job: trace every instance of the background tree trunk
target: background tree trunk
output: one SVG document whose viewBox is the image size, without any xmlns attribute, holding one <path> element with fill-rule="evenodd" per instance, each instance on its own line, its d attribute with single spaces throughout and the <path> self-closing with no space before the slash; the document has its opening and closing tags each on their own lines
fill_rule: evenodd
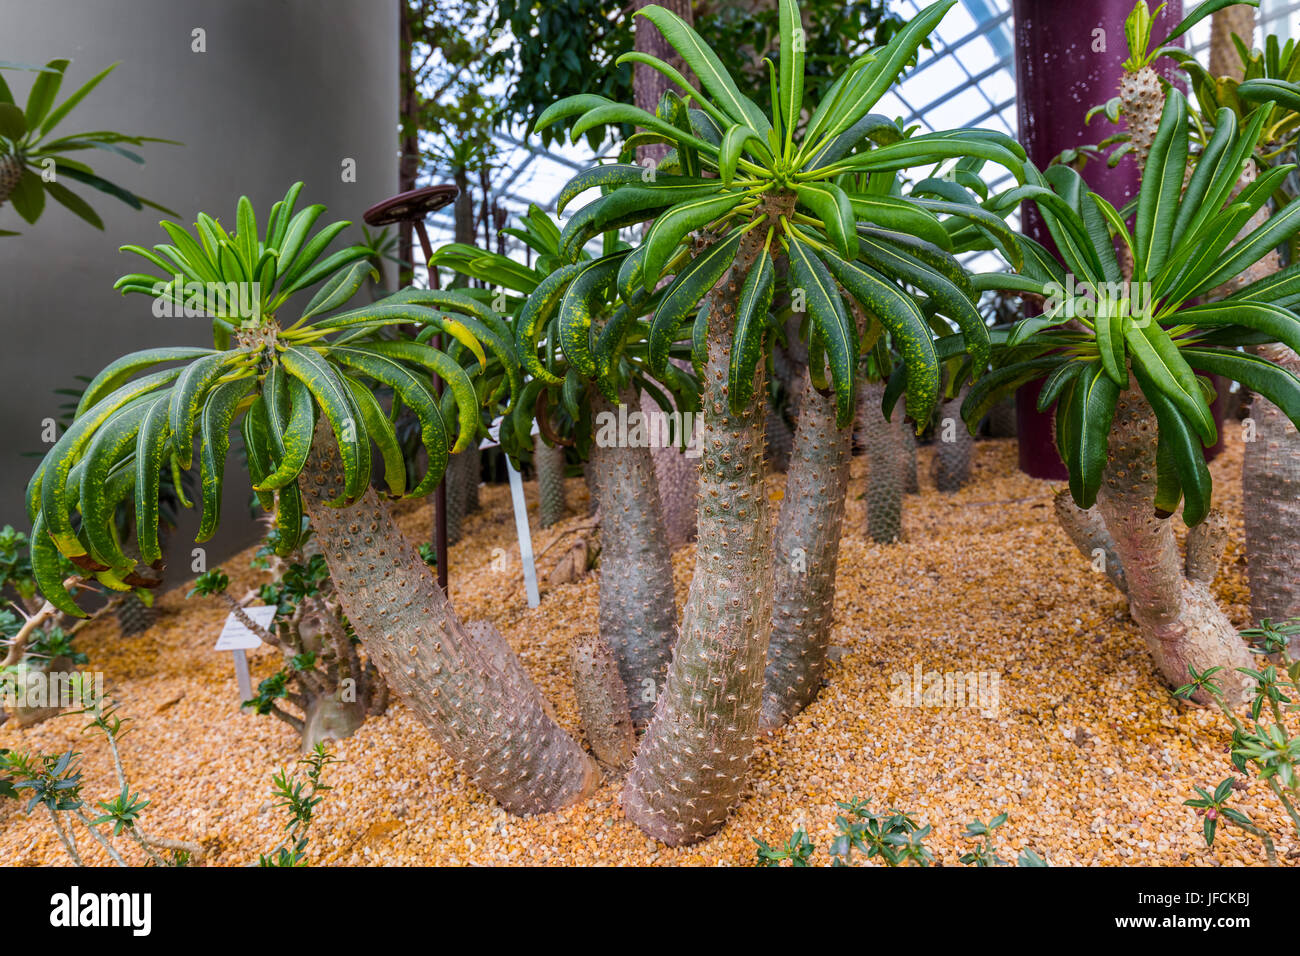
<svg viewBox="0 0 1300 956">
<path fill-rule="evenodd" d="M 700 475 L 699 538 L 696 567 L 668 677 L 622 794 L 624 813 L 647 834 L 673 846 L 699 840 L 717 831 L 741 797 L 759 723 L 772 611 L 771 523 L 764 479 L 764 363 L 757 364 L 753 397 L 739 413 L 731 411 L 728 395 L 729 356 L 736 322 L 735 309 L 741 279 L 753 265 L 764 238 L 758 228 L 746 234 L 729 275 L 708 295 L 705 307 L 711 310 L 702 398 L 704 413 Z"/>
<path fill-rule="evenodd" d="M 604 447 L 592 441 L 590 467 L 601 507 L 600 529 L 601 541 L 599 604 L 599 632 L 618 665 L 634 721 L 641 726 L 649 720 L 670 660 L 677 630 L 671 555 L 665 535 L 649 447 Z M 593 402 L 593 414 L 616 413 L 615 407 L 597 392 Z M 636 396 L 629 388 L 621 397 L 624 404 L 632 404 Z"/>
<path fill-rule="evenodd" d="M 1239 81 L 1244 78 L 1244 65 L 1232 39 L 1233 33 L 1240 37 L 1248 49 L 1252 47 L 1256 18 L 1256 9 L 1243 4 L 1235 4 L 1213 14 L 1211 22 L 1211 36 L 1209 54 L 1209 72 L 1214 76 L 1232 77 Z"/>
<path fill-rule="evenodd" d="M 901 483 L 904 494 L 919 494 L 919 484 L 917 460 L 918 443 L 914 427 L 906 421 L 905 416 L 896 410 L 893 420 L 897 433 L 901 466 Z"/>
<path fill-rule="evenodd" d="M 772 634 L 768 650 L 762 718 L 763 727 L 780 726 L 810 703 L 819 693 L 834 614 L 835 581 L 852 449 L 852 428 L 837 428 L 834 394 L 826 397 L 813 388 L 805 370 L 792 456 L 774 540 Z"/>
<path fill-rule="evenodd" d="M 942 492 L 956 492 L 969 483 L 975 441 L 961 418 L 960 409 L 968 389 L 963 387 L 956 398 L 941 403 L 932 464 L 932 478 L 936 489 Z"/>
<path fill-rule="evenodd" d="M 902 532 L 901 513 L 908 461 L 907 448 L 898 426 L 902 417 L 896 409 L 894 422 L 887 422 L 881 411 L 881 404 L 886 385 L 882 382 L 861 381 L 857 411 L 857 423 L 868 466 L 865 497 L 868 536 L 876 543 L 889 543 L 899 540 Z M 913 478 L 915 474 L 915 445 L 913 441 L 910 460 Z"/>
<path fill-rule="evenodd" d="M 476 489 L 478 480 L 477 467 L 470 449 L 450 456 L 445 477 L 446 485 L 446 505 L 447 539 L 449 545 L 459 541 L 463 531 L 464 520 L 469 511 L 471 485 Z"/>
<path fill-rule="evenodd" d="M 687 458 L 674 447 L 652 448 L 658 490 L 669 548 L 674 549 L 695 538 L 697 514 L 698 459 Z M 689 72 L 676 52 L 652 23 L 644 17 L 634 17 L 635 50 L 652 55 L 675 66 L 688 76 Z M 672 85 L 662 74 L 642 64 L 633 64 L 633 88 L 635 105 L 653 114 L 662 96 Z M 655 165 L 670 150 L 666 144 L 645 144 L 637 148 L 637 161 L 643 166 Z M 662 0 L 658 4 L 676 14 L 689 24 L 694 23 L 691 0 Z M 643 413 L 658 414 L 661 410 L 652 398 L 644 393 L 639 404 Z M 635 0 L 636 10 L 647 6 L 655 0 Z"/>
<path fill-rule="evenodd" d="M 595 787 L 596 767 L 575 740 L 555 723 L 542 696 L 504 640 L 490 628 L 462 625 L 427 567 L 370 488 L 355 504 L 333 509 L 326 502 L 340 495 L 344 482 L 332 434 L 322 420 L 300 480 L 304 501 L 346 616 L 391 690 L 401 697 L 460 766 L 482 789 L 514 814 L 553 811 L 583 799 Z"/>
<path fill-rule="evenodd" d="M 537 476 L 539 495 L 538 517 L 540 526 L 544 528 L 553 526 L 564 518 L 566 509 L 565 486 L 565 452 L 563 447 L 550 445 L 539 434 L 534 436 L 534 466 Z"/>
</svg>

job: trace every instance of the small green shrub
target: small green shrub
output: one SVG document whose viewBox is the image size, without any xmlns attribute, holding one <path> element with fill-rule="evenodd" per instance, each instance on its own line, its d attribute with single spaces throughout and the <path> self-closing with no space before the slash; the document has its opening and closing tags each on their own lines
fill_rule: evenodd
<svg viewBox="0 0 1300 956">
<path fill-rule="evenodd" d="M 1192 681 L 1173 692 L 1186 700 L 1202 688 L 1219 707 L 1232 729 L 1230 760 L 1237 773 L 1250 774 L 1267 786 L 1288 817 L 1300 838 L 1300 813 L 1296 812 L 1300 796 L 1300 782 L 1296 771 L 1300 756 L 1300 738 L 1291 728 L 1300 695 L 1300 661 L 1292 660 L 1288 641 L 1300 631 L 1300 618 L 1276 625 L 1265 618 L 1258 627 L 1241 631 L 1261 661 L 1259 669 L 1238 668 L 1253 681 L 1254 691 L 1247 707 L 1249 720 L 1243 720 L 1227 702 L 1214 676 L 1222 667 L 1212 667 L 1200 672 L 1189 668 Z M 1196 785 L 1197 797 L 1184 801 L 1202 820 L 1202 832 L 1207 846 L 1212 846 L 1220 825 L 1234 825 L 1260 840 L 1270 865 L 1278 865 L 1273 835 L 1253 821 L 1248 814 L 1230 804 L 1235 792 L 1246 787 L 1230 775 L 1211 791 Z"/>
<path fill-rule="evenodd" d="M 875 861 L 889 867 L 912 865 L 926 867 L 934 862 L 933 853 L 924 845 L 933 828 L 919 823 L 911 814 L 894 809 L 878 815 L 868 808 L 869 799 L 856 798 L 835 804 L 843 812 L 835 817 L 835 832 L 828 849 L 832 866 L 851 866 L 863 861 Z M 1007 822 L 1008 814 L 1000 813 L 987 823 L 977 819 L 967 824 L 963 838 L 978 841 L 975 848 L 959 857 L 960 864 L 983 867 L 1012 865 L 997 854 L 993 841 L 993 833 Z M 775 867 L 787 862 L 793 867 L 811 866 L 816 847 L 801 827 L 781 847 L 773 847 L 759 838 L 752 838 L 758 848 L 756 866 Z M 1024 867 L 1047 866 L 1046 860 L 1031 849 L 1024 849 L 1019 855 L 1015 865 Z"/>
</svg>

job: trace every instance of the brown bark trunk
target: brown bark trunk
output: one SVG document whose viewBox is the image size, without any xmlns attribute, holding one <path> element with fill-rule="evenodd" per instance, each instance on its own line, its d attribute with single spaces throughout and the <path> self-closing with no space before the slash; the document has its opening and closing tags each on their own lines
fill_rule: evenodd
<svg viewBox="0 0 1300 956">
<path fill-rule="evenodd" d="M 772 633 L 767 656 L 762 725 L 768 728 L 780 726 L 809 704 L 820 691 L 833 620 L 836 572 L 851 459 L 852 429 L 836 427 L 835 395 L 821 395 L 805 374 L 793 449 L 774 541 Z"/>
<path fill-rule="evenodd" d="M 1232 39 L 1233 33 L 1240 37 L 1248 49 L 1252 47 L 1256 16 L 1255 8 L 1242 4 L 1235 4 L 1213 14 L 1211 22 L 1211 35 L 1209 53 L 1209 72 L 1214 76 L 1231 77 L 1239 81 L 1244 78 L 1244 65 Z"/>
<path fill-rule="evenodd" d="M 671 554 L 666 540 L 649 447 L 608 447 L 601 441 L 600 415 L 617 414 L 614 406 L 597 393 L 592 405 L 596 421 L 596 437 L 592 444 L 590 467 L 600 505 L 600 545 L 599 632 L 617 662 L 634 721 L 641 726 L 649 720 L 664 679 L 677 632 Z M 635 397 L 630 389 L 621 396 L 624 404 L 631 404 Z"/>
<path fill-rule="evenodd" d="M 419 170 L 420 156 L 418 140 L 419 95 L 413 73 L 412 60 L 413 40 L 412 21 L 413 13 L 407 0 L 400 0 L 400 42 L 402 97 L 401 108 L 403 131 L 399 163 L 398 192 L 414 190 Z M 398 225 L 398 256 L 401 263 L 399 267 L 398 286 L 405 287 L 413 283 L 413 226 L 409 221 Z"/>
<path fill-rule="evenodd" d="M 658 493 L 669 547 L 675 549 L 695 538 L 697 518 L 698 460 L 687 458 L 674 447 L 652 449 Z M 634 105 L 653 114 L 663 94 L 672 84 L 660 73 L 642 64 L 633 64 Z M 634 17 L 635 50 L 655 56 L 686 71 L 679 56 L 654 25 L 644 17 Z M 644 166 L 656 165 L 670 149 L 666 144 L 645 144 L 637 148 L 637 162 Z M 691 0 L 663 0 L 659 4 L 677 15 L 689 24 L 694 21 Z M 659 407 L 650 396 L 643 394 L 640 402 L 643 412 L 659 413 Z M 651 0 L 636 0 L 637 9 L 650 5 Z"/>
<path fill-rule="evenodd" d="M 1174 688 L 1190 681 L 1189 667 L 1199 672 L 1216 665 L 1225 669 L 1215 676 L 1230 703 L 1240 703 L 1247 695 L 1249 681 L 1235 669 L 1253 665 L 1248 648 L 1217 603 L 1206 580 L 1214 576 L 1206 566 L 1205 556 L 1213 551 L 1213 543 L 1196 540 L 1223 530 L 1208 520 L 1192 533 L 1193 575 L 1188 575 L 1179 556 L 1170 518 L 1160 518 L 1155 514 L 1157 424 L 1152 410 L 1133 383 L 1120 396 L 1110 434 L 1108 461 L 1097 503 L 1123 567 L 1133 617 L 1163 678 Z M 1204 694 L 1196 698 L 1206 703 Z"/>
<path fill-rule="evenodd" d="M 664 690 L 621 796 L 626 815 L 649 835 L 671 845 L 689 843 L 717 832 L 741 797 L 759 723 L 772 608 L 771 524 L 764 480 L 764 364 L 757 365 L 752 399 L 739 413 L 733 412 L 728 399 L 729 358 L 736 321 L 735 308 L 741 279 L 754 264 L 763 239 L 761 229 L 746 234 L 729 275 L 709 296 L 704 307 L 711 309 L 702 402 L 704 413 L 700 475 L 699 538 L 696 569 Z"/>
<path fill-rule="evenodd" d="M 306 506 L 345 613 L 374 663 L 392 690 L 401 697 L 474 781 L 512 813 L 535 813 L 558 809 L 583 799 L 596 784 L 596 768 L 578 744 L 553 720 L 541 695 L 505 642 L 461 624 L 413 545 L 402 534 L 371 488 L 355 504 L 333 509 L 326 502 L 342 494 L 342 471 L 328 426 L 322 421 L 300 481 Z"/>
</svg>

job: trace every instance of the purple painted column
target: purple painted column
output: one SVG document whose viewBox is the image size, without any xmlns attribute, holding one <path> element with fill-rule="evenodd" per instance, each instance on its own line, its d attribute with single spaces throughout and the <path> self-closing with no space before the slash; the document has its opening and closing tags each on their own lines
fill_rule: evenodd
<svg viewBox="0 0 1300 956">
<path fill-rule="evenodd" d="M 1101 141 L 1114 130 L 1104 117 L 1095 118 L 1091 126 L 1083 125 L 1087 110 L 1116 96 L 1128 50 L 1123 25 L 1136 0 L 1014 0 L 1019 138 L 1033 163 L 1042 170 L 1063 150 Z M 1041 383 L 1033 383 L 1016 394 L 1020 469 L 1033 477 L 1060 480 L 1069 477 L 1051 439 L 1052 417 L 1035 409 Z M 1140 183 L 1136 163 L 1127 155 L 1113 170 L 1103 161 L 1090 161 L 1082 173 L 1089 187 L 1119 208 L 1135 194 Z M 1051 239 L 1031 203 L 1022 206 L 1023 232 L 1052 249 Z M 1153 36 L 1159 40 L 1183 17 L 1181 0 L 1171 0 L 1153 28 Z"/>
</svg>

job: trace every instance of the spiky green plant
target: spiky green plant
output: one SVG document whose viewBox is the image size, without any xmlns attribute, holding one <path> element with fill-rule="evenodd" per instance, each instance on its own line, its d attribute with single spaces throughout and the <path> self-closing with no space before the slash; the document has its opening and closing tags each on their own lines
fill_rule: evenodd
<svg viewBox="0 0 1300 956">
<path fill-rule="evenodd" d="M 519 381 L 508 328 L 502 318 L 475 298 L 453 291 L 406 290 L 373 304 L 344 308 L 371 272 L 364 246 L 326 252 L 347 222 L 334 223 L 309 236 L 323 206 L 293 212 L 300 184 L 272 209 L 262 234 L 248 199 L 239 201 L 233 234 L 207 215 L 197 218 L 197 238 L 173 223 L 163 223 L 173 244 L 125 248 L 144 257 L 167 277 L 139 274 L 123 277 L 117 287 L 186 303 L 191 281 L 212 292 L 213 347 L 149 349 L 112 362 L 87 388 L 75 420 L 43 460 L 28 489 L 29 512 L 34 524 L 32 565 L 43 592 L 70 613 L 82 613 L 47 569 L 59 550 L 114 588 L 130 582 L 136 563 L 159 561 L 155 489 L 163 468 L 191 468 L 197 441 L 203 508 L 199 537 L 204 540 L 216 530 L 229 432 L 239 422 L 247 450 L 248 470 L 263 507 L 275 510 L 278 547 L 285 554 L 297 543 L 305 511 L 329 566 L 344 613 L 391 689 L 406 698 L 448 751 L 484 789 L 513 811 L 536 812 L 575 800 L 595 778 L 592 762 L 546 712 L 539 693 L 508 649 L 478 637 L 457 619 L 420 556 L 371 487 L 372 443 L 378 451 L 389 494 L 424 496 L 440 481 L 449 453 L 465 447 L 478 434 L 480 397 L 463 361 L 485 365 L 490 352 L 503 371 L 495 390 L 517 394 Z M 373 395 L 382 384 L 418 417 L 430 467 L 411 488 L 390 416 Z M 113 534 L 115 504 L 134 498 L 138 559 Z M 280 319 L 289 298 L 314 293 L 296 320 Z M 414 323 L 423 329 L 414 339 L 391 338 L 393 327 Z M 440 352 L 423 341 L 436 333 L 452 345 Z M 433 373 L 448 384 L 440 401 L 431 390 Z"/>
<path fill-rule="evenodd" d="M 664 73 L 681 91 L 666 93 L 660 116 L 594 95 L 569 97 L 542 113 L 537 129 L 571 117 L 574 139 L 607 124 L 631 123 L 672 146 L 666 166 L 604 165 L 579 174 L 562 192 L 563 204 L 595 186 L 606 193 L 571 216 L 562 236 L 562 249 L 571 261 L 533 293 L 521 334 L 531 338 L 554 318 L 566 358 L 595 377 L 601 371 L 591 346 L 591 304 L 613 285 L 630 305 L 672 276 L 648 326 L 649 368 L 661 372 L 682 332 L 690 334 L 702 380 L 704 418 L 697 569 L 667 684 L 624 790 L 624 809 L 645 831 L 672 844 L 696 840 L 716 830 L 740 796 L 758 722 L 771 617 L 772 554 L 769 508 L 763 483 L 764 357 L 774 287 L 785 281 L 806 308 L 813 381 L 833 394 L 834 421 L 841 429 L 851 421 L 860 336 L 840 289 L 906 346 L 909 414 L 924 421 L 938 398 L 939 371 L 925 317 L 901 282 L 920 288 L 966 331 L 977 369 L 984 368 L 988 347 L 982 320 L 943 262 L 937 263 L 916 235 L 950 240 L 924 202 L 881 194 L 898 169 L 978 156 L 1020 171 L 1024 151 L 1007 137 L 981 130 L 906 137 L 894 122 L 871 112 L 955 1 L 943 0 L 925 8 L 883 47 L 850 63 L 819 104 L 804 104 L 804 38 L 797 4 L 782 0 L 779 66 L 769 64 L 773 108 L 769 117 L 747 98 L 699 36 L 677 16 L 653 4 L 637 12 L 656 26 L 701 82 L 697 91 L 673 65 L 637 52 L 622 57 Z M 587 241 L 606 231 L 654 219 L 634 249 L 576 262 Z M 546 374 L 533 349 L 520 349 L 533 375 Z M 778 280 L 777 257 L 788 257 L 788 277 Z"/>
<path fill-rule="evenodd" d="M 95 148 L 142 164 L 145 159 L 125 146 L 141 146 L 148 142 L 176 144 L 169 140 L 105 131 L 97 131 L 55 136 L 56 127 L 118 66 L 114 63 L 97 74 L 56 106 L 55 101 L 71 61 L 62 58 L 49 61 L 44 67 L 26 67 L 0 61 L 0 69 L 30 69 L 38 72 L 24 108 L 20 109 L 0 72 L 0 206 L 8 199 L 21 218 L 34 225 L 44 210 L 47 196 L 99 230 L 104 228 L 102 220 L 86 200 L 63 184 L 63 179 L 81 183 L 115 198 L 138 210 L 147 205 L 171 214 L 169 210 L 97 175 L 89 165 L 68 155 Z M 17 234 L 7 230 L 0 230 L 0 236 Z"/>
<path fill-rule="evenodd" d="M 1040 409 L 1056 403 L 1056 441 L 1070 474 L 1070 491 L 1078 509 L 1099 508 L 1126 573 L 1130 606 L 1167 681 L 1184 684 L 1190 666 L 1247 666 L 1246 649 L 1210 595 L 1220 528 L 1209 522 L 1212 488 L 1203 450 L 1217 441 L 1208 374 L 1232 378 L 1266 396 L 1295 421 L 1300 421 L 1300 378 L 1239 346 L 1271 341 L 1300 345 L 1300 270 L 1293 268 L 1247 285 L 1219 302 L 1198 301 L 1300 231 L 1300 206 L 1294 205 L 1238 236 L 1293 166 L 1278 166 L 1238 193 L 1236 188 L 1271 107 L 1267 104 L 1251 113 L 1240 130 L 1231 111 L 1221 109 L 1214 133 L 1184 186 L 1189 140 L 1188 103 L 1178 90 L 1170 90 L 1134 207 L 1134 229 L 1105 199 L 1087 190 L 1073 169 L 1057 166 L 1006 196 L 1035 201 L 1061 253 L 1063 264 L 1037 253 L 1026 258 L 1035 265 L 1021 278 L 979 277 L 977 285 L 1030 291 L 1047 299 L 1046 314 L 1023 319 L 1004 337 L 996 369 L 972 387 L 962 412 L 972 429 L 1000 396 L 1028 381 L 1045 377 Z M 1168 519 L 1182 504 L 1184 522 L 1192 528 L 1184 577 Z M 1130 278 L 1115 251 L 1115 236 L 1132 264 Z M 1236 680 L 1224 693 L 1239 698 L 1245 687 Z"/>
</svg>

